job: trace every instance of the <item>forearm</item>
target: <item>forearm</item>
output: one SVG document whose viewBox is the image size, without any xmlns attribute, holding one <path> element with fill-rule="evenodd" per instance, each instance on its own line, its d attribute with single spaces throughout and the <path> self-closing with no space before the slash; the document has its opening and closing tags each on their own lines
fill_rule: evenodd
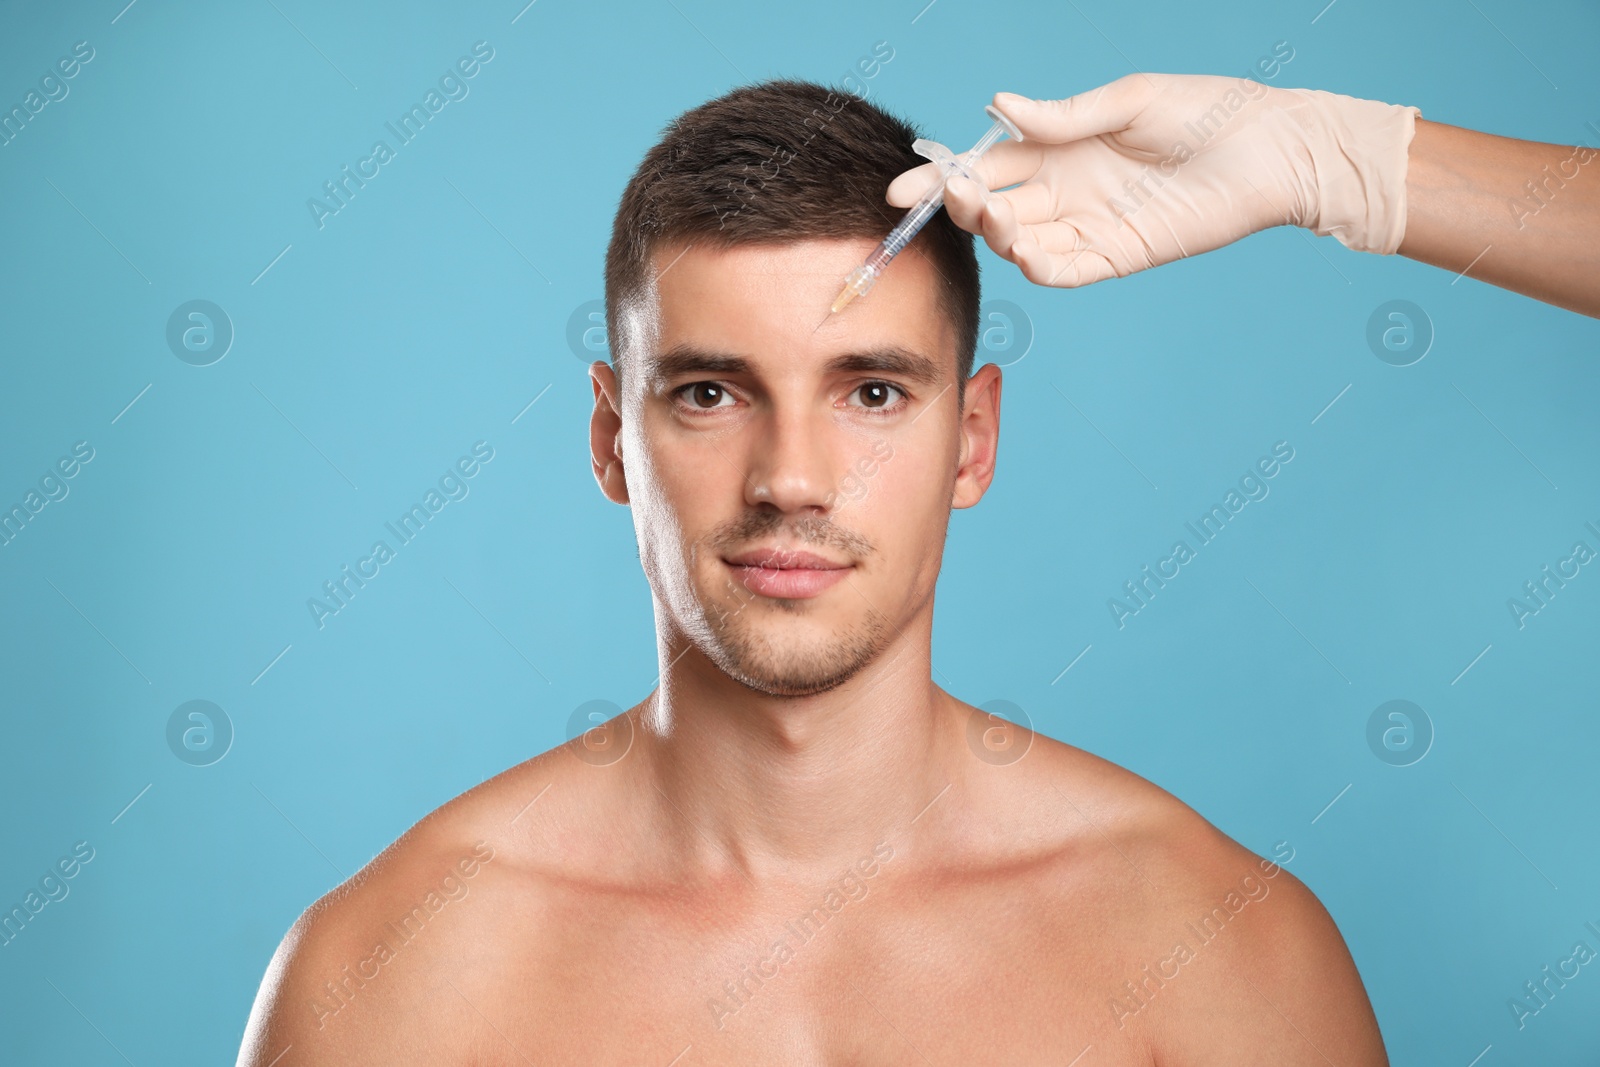
<svg viewBox="0 0 1600 1067">
<path fill-rule="evenodd" d="M 1406 228 L 1399 254 L 1592 316 L 1600 317 L 1600 150 L 1511 139 L 1419 119 L 1409 153 L 1406 182 Z"/>
</svg>

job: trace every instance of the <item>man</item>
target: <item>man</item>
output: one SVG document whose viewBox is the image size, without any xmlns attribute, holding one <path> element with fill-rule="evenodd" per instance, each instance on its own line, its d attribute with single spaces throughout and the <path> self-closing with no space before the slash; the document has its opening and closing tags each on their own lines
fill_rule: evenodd
<svg viewBox="0 0 1600 1067">
<path fill-rule="evenodd" d="M 976 506 L 995 475 L 1002 375 L 992 364 L 972 373 L 980 282 L 971 237 L 940 213 L 860 302 L 828 318 L 832 297 L 899 215 L 882 200 L 889 181 L 916 163 L 911 127 L 864 102 L 786 80 L 738 90 L 680 116 L 643 161 L 622 197 L 605 270 L 614 365 L 594 364 L 591 445 L 595 477 L 608 500 L 629 505 L 655 608 L 662 681 L 639 705 L 571 743 L 520 764 L 438 809 L 294 924 L 268 969 L 245 1036 L 240 1064 L 520 1063 L 803 1064 L 1156 1063 L 1386 1064 L 1382 1043 L 1356 968 L 1327 912 L 1292 875 L 1246 851 L 1162 789 L 1087 753 L 984 715 L 930 680 L 933 597 L 950 509 Z"/>
</svg>

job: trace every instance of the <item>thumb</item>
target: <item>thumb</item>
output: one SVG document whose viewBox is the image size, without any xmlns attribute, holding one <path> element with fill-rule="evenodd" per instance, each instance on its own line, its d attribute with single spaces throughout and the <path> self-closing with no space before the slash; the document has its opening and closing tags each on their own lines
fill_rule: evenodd
<svg viewBox="0 0 1600 1067">
<path fill-rule="evenodd" d="M 1007 92 L 997 93 L 993 99 L 994 106 L 1017 125 L 1025 140 L 1057 144 L 1126 129 L 1145 107 L 1157 90 L 1150 78 L 1142 74 L 1132 74 L 1075 96 L 1057 100 L 1038 100 Z"/>
</svg>

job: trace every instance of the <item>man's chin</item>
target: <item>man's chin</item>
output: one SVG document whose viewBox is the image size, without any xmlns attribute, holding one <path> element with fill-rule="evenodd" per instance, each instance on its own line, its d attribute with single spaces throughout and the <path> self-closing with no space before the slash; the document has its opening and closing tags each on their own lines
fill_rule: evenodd
<svg viewBox="0 0 1600 1067">
<path fill-rule="evenodd" d="M 874 611 L 850 625 L 818 633 L 797 632 L 817 629 L 805 623 L 750 628 L 736 621 L 716 632 L 710 646 L 701 649 L 724 674 L 747 688 L 767 696 L 804 697 L 828 692 L 845 684 L 873 662 L 887 645 L 888 623 Z"/>
<path fill-rule="evenodd" d="M 801 698 L 819 695 L 840 687 L 857 673 L 859 669 L 824 676 L 811 670 L 776 673 L 769 671 L 754 674 L 745 664 L 718 664 L 724 673 L 747 689 L 765 696 L 787 698 Z"/>
</svg>

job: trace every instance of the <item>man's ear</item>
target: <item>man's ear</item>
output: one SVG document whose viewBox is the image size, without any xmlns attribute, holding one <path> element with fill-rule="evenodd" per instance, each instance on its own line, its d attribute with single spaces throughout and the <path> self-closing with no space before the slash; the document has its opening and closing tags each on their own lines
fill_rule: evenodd
<svg viewBox="0 0 1600 1067">
<path fill-rule="evenodd" d="M 605 361 L 597 361 L 589 367 L 594 395 L 594 408 L 591 415 L 590 438 L 592 469 L 598 484 L 607 500 L 626 506 L 630 502 L 623 463 L 621 440 L 622 421 L 619 383 L 613 367 Z"/>
<path fill-rule="evenodd" d="M 958 428 L 960 447 L 958 467 L 952 499 L 952 508 L 965 508 L 973 506 L 981 499 L 993 479 L 997 455 L 1002 378 L 1000 367 L 988 363 L 967 381 Z"/>
</svg>

